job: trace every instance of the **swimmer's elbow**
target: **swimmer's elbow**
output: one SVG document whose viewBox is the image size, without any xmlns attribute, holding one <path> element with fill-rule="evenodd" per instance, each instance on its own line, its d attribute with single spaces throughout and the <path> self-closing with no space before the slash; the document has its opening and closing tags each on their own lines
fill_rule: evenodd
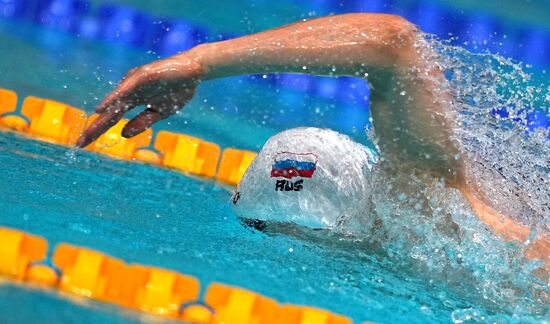
<svg viewBox="0 0 550 324">
<path fill-rule="evenodd" d="M 391 20 L 391 25 L 388 30 L 388 34 L 386 39 L 386 43 L 389 43 L 391 48 L 395 51 L 397 56 L 396 60 L 399 65 L 407 65 L 411 62 L 417 62 L 419 52 L 417 48 L 419 44 L 420 35 L 419 30 L 416 26 L 404 18 L 399 16 L 394 16 Z"/>
<path fill-rule="evenodd" d="M 360 25 L 371 29 L 374 23 L 378 29 L 384 32 L 386 41 L 412 41 L 418 37 L 419 29 L 416 25 L 401 16 L 392 14 L 375 14 L 363 13 L 358 15 L 357 19 L 360 20 Z"/>
<path fill-rule="evenodd" d="M 395 66 L 403 66 L 409 63 L 417 61 L 418 52 L 416 48 L 421 37 L 418 27 L 403 17 L 398 15 L 382 14 L 358 14 L 358 26 L 364 29 L 365 34 L 377 33 L 374 38 L 376 40 L 373 45 L 371 39 L 364 45 L 370 47 L 375 45 L 383 56 L 387 64 Z"/>
</svg>

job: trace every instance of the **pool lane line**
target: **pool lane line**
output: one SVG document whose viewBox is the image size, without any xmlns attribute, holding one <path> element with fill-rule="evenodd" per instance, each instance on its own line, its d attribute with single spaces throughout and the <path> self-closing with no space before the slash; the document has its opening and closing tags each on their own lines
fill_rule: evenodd
<svg viewBox="0 0 550 324">
<path fill-rule="evenodd" d="M 193 175 L 208 179 L 214 179 L 230 186 L 236 186 L 252 161 L 256 156 L 255 152 L 233 148 L 226 148 L 222 151 L 219 145 L 190 135 L 161 130 L 155 133 L 151 128 L 132 138 L 128 139 L 121 136 L 122 129 L 128 121 L 124 119 L 116 124 L 85 149 L 114 158 L 130 161 L 138 161 L 148 164 L 169 168 L 180 172 L 186 175 Z M 86 126 L 98 116 L 94 114 L 88 116 L 85 111 L 57 101 L 30 96 L 25 98 L 19 110 L 17 106 L 17 93 L 7 89 L 0 88 L 0 129 L 12 131 L 33 139 L 59 145 L 73 147 Z"/>
<path fill-rule="evenodd" d="M 200 282 L 196 277 L 161 268 L 138 264 L 131 264 L 98 251 L 62 242 L 57 244 L 50 257 L 48 257 L 48 242 L 45 238 L 12 228 L 0 227 L 0 274 L 6 276 L 10 282 L 21 283 L 29 286 L 55 290 L 61 297 L 65 294 L 82 297 L 149 314 L 201 324 L 220 323 L 232 324 L 265 323 L 314 324 L 352 324 L 351 319 L 319 308 L 286 304 L 281 304 L 275 300 L 249 290 L 214 282 L 209 285 L 202 299 L 200 297 Z"/>
</svg>

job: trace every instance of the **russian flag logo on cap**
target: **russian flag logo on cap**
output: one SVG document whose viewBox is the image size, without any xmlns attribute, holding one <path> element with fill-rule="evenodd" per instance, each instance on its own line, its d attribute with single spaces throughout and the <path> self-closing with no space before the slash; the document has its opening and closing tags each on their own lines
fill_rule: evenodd
<svg viewBox="0 0 550 324">
<path fill-rule="evenodd" d="M 313 175 L 316 169 L 317 157 L 314 153 L 303 153 L 281 152 L 276 155 L 274 163 L 272 166 L 271 177 L 281 177 L 291 179 L 295 177 L 312 178 Z"/>
</svg>

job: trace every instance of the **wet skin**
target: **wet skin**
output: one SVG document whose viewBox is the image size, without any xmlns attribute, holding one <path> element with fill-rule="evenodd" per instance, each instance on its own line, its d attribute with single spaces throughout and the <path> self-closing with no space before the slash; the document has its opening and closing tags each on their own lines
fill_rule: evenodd
<svg viewBox="0 0 550 324">
<path fill-rule="evenodd" d="M 468 176 L 466 156 L 461 154 L 459 145 L 453 138 L 453 129 L 457 128 L 453 99 L 448 89 L 448 83 L 437 63 L 437 56 L 415 26 L 399 16 L 380 14 L 349 14 L 302 21 L 263 32 L 226 41 L 200 45 L 192 49 L 169 58 L 151 63 L 130 71 L 115 90 L 106 97 L 96 110 L 100 115 L 84 132 L 77 145 L 84 148 L 120 120 L 127 111 L 141 105 L 146 105 L 146 109 L 128 123 L 123 130 L 122 136 L 131 137 L 142 132 L 157 121 L 171 116 L 191 100 L 200 81 L 244 74 L 290 72 L 320 75 L 342 75 L 368 77 L 372 90 L 371 114 L 384 160 L 397 172 L 409 173 L 414 170 L 430 177 L 442 178 L 448 186 L 458 189 L 480 219 L 504 240 L 528 241 L 530 229 L 501 214 L 484 199 L 484 194 Z M 550 237 L 539 232 L 536 239 L 525 249 L 526 257 L 543 259 L 549 269 Z"/>
</svg>

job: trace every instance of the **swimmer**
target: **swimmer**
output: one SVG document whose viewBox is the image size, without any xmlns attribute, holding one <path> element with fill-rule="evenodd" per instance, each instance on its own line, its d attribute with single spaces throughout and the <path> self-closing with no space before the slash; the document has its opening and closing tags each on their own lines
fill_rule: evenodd
<svg viewBox="0 0 550 324">
<path fill-rule="evenodd" d="M 448 83 L 437 61 L 437 56 L 415 25 L 396 15 L 360 13 L 332 16 L 302 21 L 270 30 L 230 40 L 200 45 L 180 54 L 131 70 L 115 90 L 105 98 L 95 111 L 101 115 L 84 132 L 78 142 L 78 147 L 85 147 L 120 120 L 127 111 L 137 106 L 146 105 L 146 109 L 128 123 L 122 131 L 123 137 L 132 137 L 142 132 L 156 122 L 172 115 L 190 101 L 201 81 L 236 75 L 264 73 L 306 73 L 316 75 L 338 75 L 367 77 L 372 89 L 371 108 L 372 122 L 379 141 L 380 156 L 395 174 L 421 174 L 428 178 L 444 179 L 445 186 L 457 189 L 481 221 L 504 240 L 530 242 L 524 253 L 528 258 L 541 259 L 549 268 L 550 238 L 543 233 L 537 233 L 535 238 L 530 237 L 530 228 L 513 220 L 493 204 L 477 183 L 476 175 L 470 169 L 470 161 L 453 134 L 458 125 L 454 100 L 448 88 Z"/>
</svg>

